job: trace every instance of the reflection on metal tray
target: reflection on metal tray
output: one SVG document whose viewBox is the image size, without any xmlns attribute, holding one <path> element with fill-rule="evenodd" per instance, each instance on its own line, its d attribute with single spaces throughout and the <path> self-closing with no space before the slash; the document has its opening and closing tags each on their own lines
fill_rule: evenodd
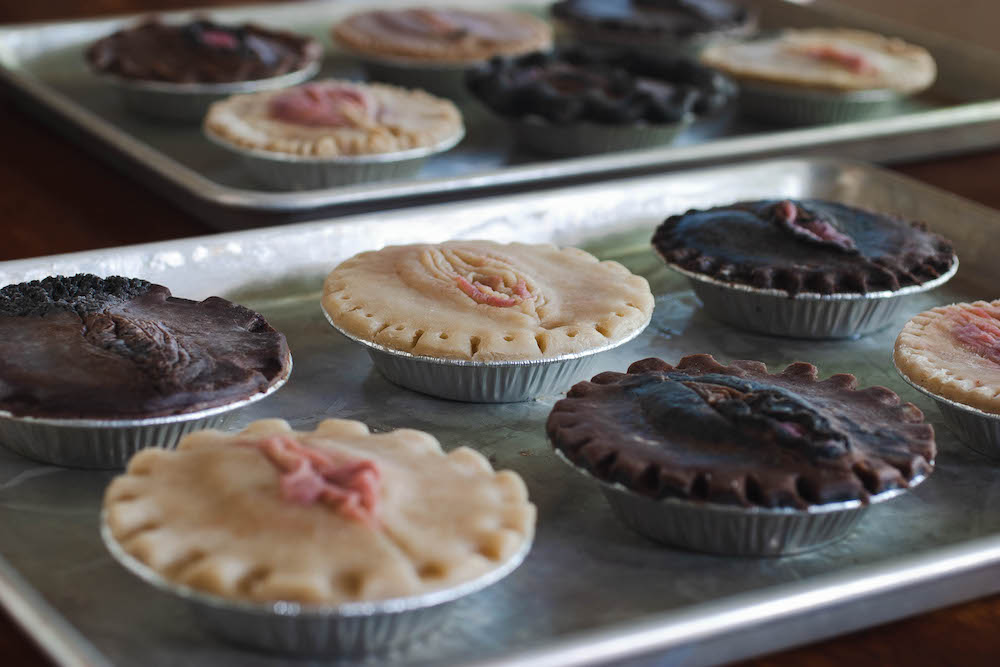
<svg viewBox="0 0 1000 667">
<path fill-rule="evenodd" d="M 905 319 L 934 304 L 995 296 L 1000 273 L 988 240 L 1000 233 L 1000 214 L 890 173 L 848 162 L 788 160 L 624 180 L 360 216 L 147 245 L 0 263 L 0 284 L 80 271 L 136 275 L 167 285 L 177 294 L 198 299 L 217 292 L 257 309 L 287 335 L 297 366 L 285 389 L 236 417 L 235 428 L 254 418 L 282 416 L 307 429 L 326 416 L 359 419 L 378 430 L 412 426 L 435 434 L 448 449 L 467 444 L 523 476 L 540 513 L 536 545 L 521 568 L 501 584 L 460 602 L 447 628 L 386 662 L 441 665 L 521 659 L 528 665 L 583 664 L 667 652 L 675 664 L 710 665 L 890 620 L 1000 590 L 1000 514 L 989 509 L 1000 496 L 1000 476 L 986 458 L 958 442 L 933 402 L 907 385 L 892 369 L 890 346 Z M 855 372 L 862 386 L 885 385 L 917 404 L 936 427 L 940 451 L 936 472 L 920 487 L 891 503 L 873 507 L 851 536 L 824 549 L 792 557 L 759 560 L 701 555 L 666 548 L 641 538 L 616 521 L 597 487 L 557 459 L 545 439 L 543 424 L 557 395 L 519 404 L 484 405 L 452 403 L 395 387 L 374 371 L 366 350 L 333 332 L 318 308 L 322 279 L 335 264 L 358 251 L 393 243 L 443 240 L 455 237 L 581 245 L 604 258 L 616 259 L 648 278 L 657 300 L 652 322 L 643 335 L 604 356 L 604 368 L 623 371 L 635 359 L 656 355 L 670 361 L 694 352 L 710 352 L 722 360 L 761 359 L 774 369 L 799 359 L 816 363 L 823 375 Z M 941 289 L 914 296 L 888 329 L 856 341 L 800 341 L 736 331 L 707 317 L 684 278 L 665 268 L 648 244 L 654 226 L 667 216 L 694 207 L 758 197 L 822 197 L 921 219 L 953 239 L 962 262 L 958 276 Z M 235 649 L 204 633 L 181 602 L 151 590 L 120 568 L 103 551 L 97 528 L 100 498 L 111 474 L 44 467 L 0 450 L 0 602 L 66 664 L 94 664 L 95 651 L 116 664 L 264 667 L 285 664 L 281 658 Z"/>
<path fill-rule="evenodd" d="M 255 182 L 226 151 L 207 142 L 197 128 L 158 123 L 128 113 L 111 90 L 86 70 L 81 53 L 88 43 L 132 18 L 0 27 L 0 82 L 18 101 L 117 166 L 129 172 L 219 228 L 241 228 L 294 219 L 312 218 L 471 195 L 624 175 L 766 155 L 816 152 L 883 162 L 980 148 L 1000 143 L 1000 81 L 992 74 L 1000 69 L 1000 54 L 840 7 L 834 0 L 805 3 L 788 0 L 758 0 L 764 27 L 828 25 L 860 26 L 903 37 L 930 48 L 939 64 L 939 79 L 932 90 L 899 108 L 891 116 L 852 123 L 792 129 L 740 120 L 734 112 L 688 127 L 674 146 L 557 160 L 524 152 L 515 146 L 511 130 L 481 108 L 466 105 L 468 135 L 458 148 L 431 159 L 414 180 L 364 184 L 295 193 L 269 191 Z M 250 20 L 313 34 L 331 48 L 322 75 L 361 76 L 361 69 L 331 47 L 328 28 L 345 13 L 375 4 L 356 0 L 254 6 L 213 12 L 220 20 Z M 544 14 L 547 1 L 529 0 L 512 6 Z M 484 0 L 448 0 L 447 5 L 497 6 Z"/>
</svg>

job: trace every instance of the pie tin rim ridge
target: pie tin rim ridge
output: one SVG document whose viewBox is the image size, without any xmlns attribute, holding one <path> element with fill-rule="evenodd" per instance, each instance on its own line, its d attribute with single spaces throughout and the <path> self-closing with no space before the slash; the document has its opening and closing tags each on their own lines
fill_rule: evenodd
<svg viewBox="0 0 1000 667">
<path fill-rule="evenodd" d="M 857 499 L 816 504 L 809 504 L 806 508 L 778 507 L 770 508 L 757 505 L 746 506 L 675 497 L 655 498 L 639 493 L 618 482 L 611 482 L 599 478 L 589 471 L 573 462 L 563 451 L 555 446 L 549 437 L 549 442 L 557 456 L 581 475 L 604 486 L 642 498 L 658 504 L 696 509 L 713 512 L 737 515 L 782 516 L 813 516 L 865 508 L 897 497 L 916 488 L 932 474 L 936 459 L 927 462 L 932 468 L 931 472 L 917 475 L 907 482 L 906 487 L 895 487 L 876 494 L 869 495 L 867 502 Z"/>
<path fill-rule="evenodd" d="M 899 376 L 911 387 L 915 389 L 922 394 L 950 407 L 961 410 L 971 415 L 989 420 L 995 422 L 1000 422 L 1000 414 L 987 412 L 973 406 L 941 396 L 922 386 L 913 380 L 902 370 L 901 370 L 896 362 L 894 352 L 891 354 L 893 366 Z"/>
<path fill-rule="evenodd" d="M 292 354 L 288 353 L 288 368 L 266 388 L 240 400 L 191 412 L 184 412 L 153 417 L 125 419 L 105 418 L 42 417 L 27 415 L 18 415 L 6 410 L 0 409 L 0 421 L 7 420 L 45 426 L 91 428 L 128 428 L 172 424 L 202 419 L 238 409 L 268 397 L 286 384 L 291 374 L 293 366 Z"/>
<path fill-rule="evenodd" d="M 319 156 L 307 156 L 255 148 L 249 148 L 231 142 L 203 125 L 202 135 L 213 144 L 237 154 L 247 155 L 277 163 L 311 164 L 319 166 L 345 166 L 390 163 L 425 158 L 451 149 L 464 139 L 466 130 L 463 122 L 457 132 L 434 144 L 387 152 L 355 155 Z"/>
<path fill-rule="evenodd" d="M 799 292 L 791 295 L 787 290 L 775 288 L 762 288 L 742 283 L 726 281 L 682 267 L 666 259 L 660 251 L 654 247 L 657 254 L 668 268 L 692 280 L 723 288 L 766 296 L 781 297 L 791 301 L 860 301 L 886 299 L 911 295 L 935 289 L 946 283 L 956 275 L 959 268 L 959 259 L 957 254 L 952 253 L 952 263 L 949 269 L 940 275 L 924 282 L 913 285 L 907 285 L 895 290 L 884 290 L 868 292 L 836 292 L 827 294 L 814 292 Z"/>
<path fill-rule="evenodd" d="M 315 59 L 301 68 L 270 77 L 248 80 L 210 83 L 202 82 L 189 82 L 183 83 L 144 79 L 134 79 L 111 73 L 100 71 L 88 65 L 89 72 L 103 82 L 122 88 L 137 91 L 184 95 L 227 95 L 251 93 L 264 89 L 280 89 L 306 81 L 318 73 L 321 67 L 321 59 Z"/>
<path fill-rule="evenodd" d="M 414 595 L 379 600 L 346 602 L 340 604 L 320 605 L 288 601 L 257 602 L 208 593 L 186 585 L 173 582 L 129 553 L 113 536 L 107 521 L 107 509 L 102 509 L 100 517 L 100 533 L 103 544 L 114 560 L 132 574 L 158 590 L 175 595 L 188 602 L 205 605 L 214 609 L 266 616 L 272 615 L 289 618 L 299 617 L 339 619 L 361 618 L 420 610 L 445 604 L 480 591 L 500 581 L 519 567 L 530 553 L 534 540 L 534 531 L 524 538 L 517 551 L 502 563 L 476 577 L 448 587 Z"/>
<path fill-rule="evenodd" d="M 445 366 L 479 368 L 514 367 L 543 365 L 591 356 L 617 348 L 633 340 L 643 332 L 652 321 L 653 310 L 652 309 L 640 326 L 623 338 L 619 340 L 600 347 L 551 357 L 542 357 L 527 359 L 488 361 L 480 361 L 416 355 L 408 352 L 387 347 L 347 332 L 335 323 L 321 301 L 320 306 L 325 318 L 332 327 L 343 336 L 372 350 L 396 356 L 402 359 L 418 362 L 437 364 Z"/>
</svg>

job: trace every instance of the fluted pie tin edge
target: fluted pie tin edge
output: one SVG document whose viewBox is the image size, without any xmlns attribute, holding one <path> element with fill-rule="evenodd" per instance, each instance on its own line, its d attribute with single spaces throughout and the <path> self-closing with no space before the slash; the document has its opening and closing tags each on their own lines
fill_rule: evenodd
<svg viewBox="0 0 1000 667">
<path fill-rule="evenodd" d="M 805 509 L 748 507 L 677 498 L 654 499 L 632 491 L 621 484 L 598 479 L 589 472 L 574 463 L 559 449 L 554 449 L 557 456 L 584 476 L 598 483 L 613 512 L 620 521 L 639 534 L 658 542 L 687 550 L 730 556 L 763 557 L 791 555 L 820 548 L 846 537 L 872 505 L 892 499 L 919 485 L 929 475 L 921 475 L 910 480 L 907 487 L 890 489 L 869 497 L 867 501 L 855 500 L 811 505 Z"/>
<path fill-rule="evenodd" d="M 188 123 L 200 123 L 211 104 L 233 95 L 283 88 L 301 83 L 313 77 L 319 72 L 320 64 L 317 60 L 300 69 L 280 75 L 256 80 L 215 83 L 179 83 L 131 79 L 111 74 L 93 72 L 101 81 L 116 89 L 124 105 L 134 112 L 163 120 Z"/>
<path fill-rule="evenodd" d="M 519 360 L 487 362 L 428 357 L 392 349 L 348 333 L 336 324 L 326 309 L 322 308 L 324 315 L 333 328 L 350 340 L 366 347 L 377 370 L 391 382 L 412 390 L 446 399 L 477 403 L 501 403 L 520 402 L 547 395 L 561 394 L 576 382 L 590 376 L 599 354 L 623 345 L 637 337 L 649 324 L 652 314 L 638 327 L 626 337 L 598 348 L 553 357 Z"/>
<path fill-rule="evenodd" d="M 992 457 L 1000 457 L 1000 414 L 994 414 L 941 396 L 915 382 L 900 369 L 893 354 L 893 366 L 902 379 L 913 388 L 936 402 L 944 419 L 956 433 L 961 441 L 974 450 Z"/>
<path fill-rule="evenodd" d="M 280 389 L 287 381 L 292 369 L 292 361 L 289 355 L 289 364 L 286 372 L 265 389 L 238 401 L 196 411 L 156 417 L 128 419 L 54 418 L 19 416 L 0 409 L 0 445 L 24 457 L 45 463 L 68 467 L 102 469 L 123 469 L 131 457 L 140 450 L 151 447 L 173 448 L 183 436 L 194 431 L 219 427 L 228 421 L 237 410 L 263 399 Z"/>
<path fill-rule="evenodd" d="M 917 285 L 904 286 L 898 289 L 861 293 L 799 293 L 793 296 L 784 290 L 759 288 L 739 283 L 727 282 L 689 270 L 664 260 L 668 268 L 688 278 L 693 290 L 712 317 L 738 328 L 765 334 L 808 339 L 836 339 L 860 337 L 880 330 L 892 324 L 897 313 L 907 297 L 934 289 L 944 284 L 955 275 L 959 267 L 958 257 L 954 256 L 950 269 L 937 277 Z"/>
<path fill-rule="evenodd" d="M 500 581 L 521 565 L 531 549 L 533 538 L 527 537 L 516 553 L 493 569 L 475 578 L 454 586 L 418 595 L 374 601 L 362 601 L 326 606 L 277 601 L 271 603 L 234 600 L 207 593 L 170 581 L 125 551 L 113 536 L 102 511 L 100 533 L 105 546 L 113 558 L 130 573 L 162 592 L 183 599 L 209 631 L 230 642 L 267 651 L 304 655 L 358 655 L 397 648 L 434 632 L 451 611 L 449 603 L 478 592 Z"/>
<path fill-rule="evenodd" d="M 495 117 L 508 120 L 519 143 L 532 151 L 552 156 L 576 156 L 599 153 L 652 148 L 669 144 L 695 120 L 693 113 L 687 113 L 679 122 L 661 124 L 643 123 L 616 125 L 580 121 L 562 125 L 536 117 L 516 118 Z"/>
<path fill-rule="evenodd" d="M 828 91 L 811 89 L 798 86 L 738 80 L 740 110 L 742 114 L 762 121 L 791 125 L 807 125 L 849 122 L 887 115 L 895 111 L 906 95 L 892 89 L 878 89 L 854 91 Z"/>
</svg>

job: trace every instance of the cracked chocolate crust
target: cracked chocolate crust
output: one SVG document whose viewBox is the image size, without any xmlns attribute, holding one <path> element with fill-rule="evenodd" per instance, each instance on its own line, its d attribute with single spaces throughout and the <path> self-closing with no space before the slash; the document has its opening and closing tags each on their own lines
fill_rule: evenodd
<svg viewBox="0 0 1000 667">
<path fill-rule="evenodd" d="M 590 27 L 619 32 L 624 38 L 631 34 L 662 37 L 672 36 L 683 37 L 742 27 L 750 23 L 751 15 L 744 6 L 724 0 L 561 0 L 552 5 L 550 10 L 553 17 L 584 27 Z"/>
<path fill-rule="evenodd" d="M 922 411 L 882 386 L 858 390 L 855 376 L 841 373 L 819 381 L 816 366 L 798 361 L 777 374 L 769 374 L 764 364 L 754 361 L 735 361 L 727 367 L 705 353 L 683 357 L 675 367 L 655 357 L 633 363 L 627 373 L 605 372 L 575 386 L 554 407 L 545 427 L 553 446 L 576 464 L 603 481 L 620 483 L 632 491 L 654 498 L 679 498 L 731 505 L 799 508 L 840 501 L 859 500 L 866 503 L 871 495 L 906 486 L 912 481 L 931 472 L 936 451 L 932 426 L 923 422 Z"/>
<path fill-rule="evenodd" d="M 535 53 L 515 58 L 497 58 L 467 73 L 466 80 L 470 90 L 496 113 L 509 118 L 539 117 L 551 122 L 562 124 L 584 121 L 613 125 L 644 123 L 656 124 L 677 123 L 691 112 L 701 115 L 713 113 L 727 104 L 735 95 L 735 85 L 724 76 L 694 62 L 683 59 L 656 58 L 632 52 L 612 52 L 575 48 L 546 53 Z"/>
<path fill-rule="evenodd" d="M 723 281 L 760 288 L 785 290 L 790 296 L 800 293 L 865 293 L 922 284 L 949 271 L 956 261 L 952 242 L 928 230 L 926 225 L 834 202 L 813 199 L 748 201 L 704 210 L 694 210 L 667 218 L 657 229 L 651 243 L 667 263 Z"/>
<path fill-rule="evenodd" d="M 291 361 L 285 338 L 254 311 L 214 296 L 200 302 L 172 297 L 168 288 L 137 279 L 82 274 L 69 277 L 59 276 L 4 287 L 0 292 L 0 409 L 21 417 L 134 419 L 191 412 L 236 402 L 264 390 L 288 374 Z"/>
<path fill-rule="evenodd" d="M 316 40 L 287 31 L 272 30 L 250 24 L 230 26 L 199 19 L 182 25 L 169 25 L 153 19 L 136 26 L 118 31 L 97 41 L 88 48 L 85 58 L 94 70 L 134 80 L 176 83 L 224 83 L 265 79 L 300 70 L 310 65 L 322 56 L 322 48 Z"/>
</svg>

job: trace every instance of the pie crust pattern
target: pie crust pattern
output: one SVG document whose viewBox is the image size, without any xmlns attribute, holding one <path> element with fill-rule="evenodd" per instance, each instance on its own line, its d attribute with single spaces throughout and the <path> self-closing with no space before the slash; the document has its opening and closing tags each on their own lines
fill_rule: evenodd
<svg viewBox="0 0 1000 667">
<path fill-rule="evenodd" d="M 816 366 L 798 361 L 777 374 L 769 374 L 764 364 L 754 361 L 735 361 L 726 367 L 705 353 L 683 357 L 675 367 L 657 358 L 632 363 L 627 373 L 605 372 L 575 386 L 553 407 L 546 428 L 553 445 L 575 463 L 603 481 L 621 483 L 632 491 L 655 498 L 678 498 L 744 506 L 795 507 L 858 499 L 866 502 L 870 495 L 901 487 L 932 470 L 936 450 L 932 426 L 923 422 L 922 411 L 882 386 L 858 390 L 855 376 L 840 373 L 820 382 Z"/>
<path fill-rule="evenodd" d="M 961 303 L 938 307 L 916 315 L 904 326 L 895 343 L 894 359 L 898 368 L 913 382 L 942 397 L 991 413 L 1000 414 L 1000 300 L 990 302 Z"/>
<path fill-rule="evenodd" d="M 204 122 L 206 132 L 240 147 L 298 156 L 328 158 L 386 153 L 437 145 L 464 132 L 461 115 L 453 103 L 419 90 L 410 90 L 379 83 L 365 84 L 332 79 L 279 90 L 230 97 L 211 106 Z"/>
<path fill-rule="evenodd" d="M 394 246 L 359 254 L 345 261 L 330 273 L 324 285 L 323 308 L 334 324 L 350 334 L 389 348 L 422 356 L 479 361 L 522 360 L 549 357 L 595 349 L 626 338 L 647 322 L 654 306 L 648 282 L 614 261 L 601 262 L 585 251 L 546 244 L 502 244 L 486 241 L 451 241 L 447 243 Z"/>
<path fill-rule="evenodd" d="M 936 64 L 926 48 L 863 30 L 818 28 L 783 31 L 778 37 L 719 43 L 708 47 L 700 56 L 703 63 L 733 76 L 738 79 L 837 91 L 889 89 L 905 93 L 914 93 L 929 87 L 936 77 Z"/>
<path fill-rule="evenodd" d="M 445 454 L 434 437 L 408 428 L 373 435 L 360 421 L 325 420 L 312 432 L 294 432 L 284 420 L 261 420 L 238 432 L 203 431 L 184 437 L 176 451 L 149 448 L 133 457 L 126 472 L 114 480 L 105 493 L 104 516 L 112 536 L 127 552 L 172 582 L 228 598 L 255 601 L 291 601 L 321 605 L 409 596 L 449 587 L 475 578 L 505 563 L 532 538 L 536 514 L 521 477 L 510 471 L 494 472 L 484 456 L 464 446 Z M 266 451 L 276 440 L 292 442 L 301 455 L 315 463 L 312 472 L 327 479 L 326 491 L 303 497 L 301 487 L 288 494 L 285 464 Z M 368 518 L 343 510 L 351 491 L 367 486 L 351 478 L 374 471 L 377 480 Z M 321 460 L 335 463 L 324 470 Z"/>
</svg>

